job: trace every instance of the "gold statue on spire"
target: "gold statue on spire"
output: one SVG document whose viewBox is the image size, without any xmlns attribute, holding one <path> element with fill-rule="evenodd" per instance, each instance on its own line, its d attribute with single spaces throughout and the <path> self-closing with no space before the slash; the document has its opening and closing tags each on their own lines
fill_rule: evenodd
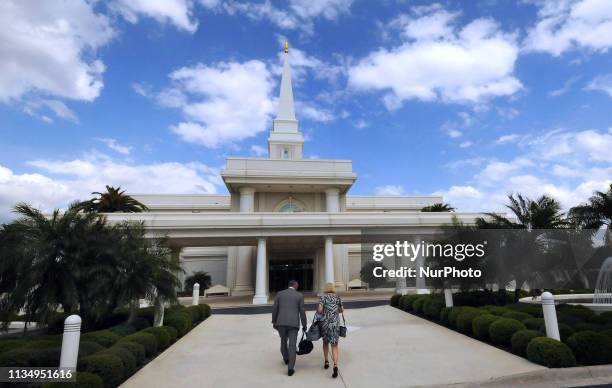
<svg viewBox="0 0 612 388">
<path fill-rule="evenodd" d="M 287 53 L 288 53 L 289 49 L 289 47 L 288 40 L 285 40 L 284 47 L 284 52 Z"/>
</svg>

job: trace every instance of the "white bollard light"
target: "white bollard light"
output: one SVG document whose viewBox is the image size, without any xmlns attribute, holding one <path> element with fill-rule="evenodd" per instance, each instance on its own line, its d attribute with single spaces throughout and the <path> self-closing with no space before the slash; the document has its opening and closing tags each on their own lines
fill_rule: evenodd
<svg viewBox="0 0 612 388">
<path fill-rule="evenodd" d="M 560 340 L 559 330 L 555 306 L 554 297 L 550 292 L 543 292 L 541 296 L 541 301 L 543 310 L 543 314 L 545 322 L 546 333 L 547 337 L 555 339 Z"/>
<path fill-rule="evenodd" d="M 452 289 L 444 289 L 444 291 L 445 303 L 446 307 L 452 307 L 454 306 L 453 301 Z"/>
<path fill-rule="evenodd" d="M 69 368 L 74 371 L 76 371 L 80 338 L 81 326 L 81 318 L 77 315 L 70 315 L 65 319 L 61 350 L 60 363 L 59 368 Z"/>
<path fill-rule="evenodd" d="M 193 288 L 192 301 L 192 305 L 198 305 L 199 303 L 199 291 L 200 287 L 199 283 L 194 283 Z"/>
</svg>

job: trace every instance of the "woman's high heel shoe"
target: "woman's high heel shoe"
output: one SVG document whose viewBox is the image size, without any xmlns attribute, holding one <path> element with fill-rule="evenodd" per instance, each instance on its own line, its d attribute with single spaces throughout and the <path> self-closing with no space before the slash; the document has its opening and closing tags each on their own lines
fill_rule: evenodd
<svg viewBox="0 0 612 388">
<path fill-rule="evenodd" d="M 336 366 L 333 367 L 333 372 L 332 376 L 333 378 L 337 378 L 338 374 L 338 367 Z"/>
<path fill-rule="evenodd" d="M 325 361 L 324 364 L 324 369 L 329 369 L 329 361 Z"/>
</svg>

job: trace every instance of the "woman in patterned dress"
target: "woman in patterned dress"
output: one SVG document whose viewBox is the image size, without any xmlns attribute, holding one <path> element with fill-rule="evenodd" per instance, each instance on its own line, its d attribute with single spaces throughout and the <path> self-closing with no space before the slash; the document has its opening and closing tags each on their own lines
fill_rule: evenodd
<svg viewBox="0 0 612 388">
<path fill-rule="evenodd" d="M 338 376 L 339 338 L 340 314 L 344 312 L 341 300 L 335 292 L 335 286 L 331 283 L 327 283 L 325 287 L 324 295 L 320 297 L 319 303 L 317 311 L 319 316 L 320 327 L 322 334 L 323 344 L 324 366 L 325 370 L 329 368 L 328 354 L 329 352 L 329 345 L 331 345 L 332 360 L 334 364 L 332 377 L 335 378 Z"/>
</svg>

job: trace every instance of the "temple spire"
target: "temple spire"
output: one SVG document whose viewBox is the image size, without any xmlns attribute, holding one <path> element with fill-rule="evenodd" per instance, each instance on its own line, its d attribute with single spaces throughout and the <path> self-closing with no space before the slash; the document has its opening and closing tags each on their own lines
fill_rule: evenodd
<svg viewBox="0 0 612 388">
<path fill-rule="evenodd" d="M 288 41 L 285 41 L 284 46 L 284 61 L 282 74 L 280 91 L 277 115 L 276 119 L 281 120 L 296 120 L 294 109 L 294 102 L 292 89 L 290 65 L 289 62 L 289 48 Z M 297 130 L 297 124 L 295 129 Z"/>
</svg>

